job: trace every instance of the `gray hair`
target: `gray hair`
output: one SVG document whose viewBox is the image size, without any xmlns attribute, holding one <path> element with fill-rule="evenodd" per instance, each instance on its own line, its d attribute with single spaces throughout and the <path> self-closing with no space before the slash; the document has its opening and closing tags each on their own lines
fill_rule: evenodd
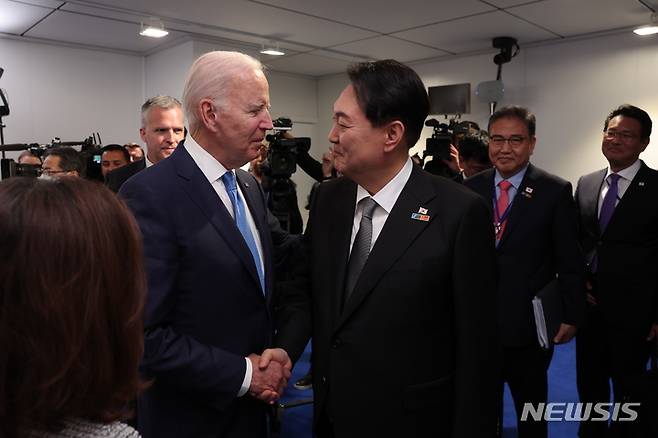
<svg viewBox="0 0 658 438">
<path fill-rule="evenodd" d="M 199 123 L 198 105 L 201 100 L 207 98 L 212 99 L 214 105 L 219 108 L 224 109 L 232 80 L 248 71 L 253 70 L 264 71 L 263 65 L 253 57 L 239 52 L 213 51 L 200 56 L 191 67 L 184 87 L 183 98 L 184 109 L 189 123 L 190 131 L 194 132 L 198 127 Z"/>
<path fill-rule="evenodd" d="M 167 109 L 178 108 L 182 110 L 182 106 L 181 102 L 177 99 L 173 97 L 165 95 L 159 95 L 150 98 L 142 105 L 141 110 L 141 124 L 142 128 L 146 126 L 146 123 L 149 111 L 154 107 L 158 107 L 163 109 Z"/>
</svg>

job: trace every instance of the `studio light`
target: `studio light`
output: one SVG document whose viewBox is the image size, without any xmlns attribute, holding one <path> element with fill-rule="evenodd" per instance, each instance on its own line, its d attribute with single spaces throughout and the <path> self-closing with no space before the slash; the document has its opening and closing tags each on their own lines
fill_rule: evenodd
<svg viewBox="0 0 658 438">
<path fill-rule="evenodd" d="M 165 30 L 163 22 L 157 19 L 152 19 L 147 22 L 142 22 L 141 25 L 140 35 L 150 37 L 157 38 L 161 38 L 169 34 L 169 32 Z"/>
<path fill-rule="evenodd" d="M 658 33 L 658 24 L 656 18 L 656 13 L 651 14 L 651 23 L 637 28 L 632 31 L 636 34 L 643 36 L 650 35 Z"/>
<path fill-rule="evenodd" d="M 280 49 L 278 42 L 276 43 L 271 43 L 268 45 L 263 44 L 260 53 L 272 56 L 281 56 L 286 55 L 284 51 Z"/>
</svg>

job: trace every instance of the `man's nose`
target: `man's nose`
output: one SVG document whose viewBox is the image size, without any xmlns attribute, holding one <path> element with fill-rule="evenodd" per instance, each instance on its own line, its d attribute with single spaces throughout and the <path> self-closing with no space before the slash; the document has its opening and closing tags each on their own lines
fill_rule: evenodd
<svg viewBox="0 0 658 438">
<path fill-rule="evenodd" d="M 270 130 L 273 129 L 273 124 L 271 116 L 269 110 L 265 110 L 265 115 L 261 123 L 261 128 L 266 130 Z"/>
<path fill-rule="evenodd" d="M 338 136 L 336 133 L 336 124 L 333 124 L 331 129 L 328 135 L 328 140 L 332 143 L 334 144 L 338 143 Z"/>
</svg>

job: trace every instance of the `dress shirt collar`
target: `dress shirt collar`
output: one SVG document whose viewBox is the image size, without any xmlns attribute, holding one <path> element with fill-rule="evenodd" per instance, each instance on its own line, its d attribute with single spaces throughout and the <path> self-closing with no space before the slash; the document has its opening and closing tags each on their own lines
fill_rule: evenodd
<svg viewBox="0 0 658 438">
<path fill-rule="evenodd" d="M 633 180 L 640 168 L 642 163 L 640 159 L 637 159 L 632 165 L 616 173 L 622 178 L 629 182 Z M 607 180 L 608 176 L 613 173 L 608 165 L 607 172 L 605 176 L 605 180 Z"/>
<path fill-rule="evenodd" d="M 152 166 L 155 164 L 149 160 L 148 155 L 145 155 L 144 160 L 145 158 L 145 164 L 147 168 Z"/>
<path fill-rule="evenodd" d="M 413 164 L 412 159 L 408 158 L 401 170 L 381 189 L 374 195 L 372 197 L 380 207 L 382 207 L 389 215 L 401 192 L 408 181 L 412 172 Z M 371 196 L 368 191 L 359 185 L 357 188 L 356 204 L 357 206 L 362 199 Z"/>
<path fill-rule="evenodd" d="M 508 178 L 503 178 L 497 169 L 495 171 L 494 186 L 495 184 L 496 188 L 501 181 L 506 180 L 510 182 L 514 188 L 514 189 L 518 191 L 529 166 L 529 162 L 526 166 L 514 175 Z"/>
<path fill-rule="evenodd" d="M 228 170 L 208 152 L 197 143 L 191 135 L 189 135 L 184 142 L 183 145 L 202 172 L 211 184 L 221 178 Z"/>
</svg>

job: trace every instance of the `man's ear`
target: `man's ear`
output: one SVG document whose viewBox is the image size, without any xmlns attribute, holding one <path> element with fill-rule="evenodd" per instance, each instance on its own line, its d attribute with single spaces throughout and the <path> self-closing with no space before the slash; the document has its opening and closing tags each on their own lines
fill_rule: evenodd
<svg viewBox="0 0 658 438">
<path fill-rule="evenodd" d="M 199 112 L 200 118 L 200 122 L 208 129 L 213 132 L 217 131 L 216 130 L 216 126 L 218 119 L 218 115 L 217 110 L 211 99 L 205 99 L 201 100 L 198 105 Z"/>
<path fill-rule="evenodd" d="M 403 140 L 405 132 L 405 128 L 403 123 L 398 120 L 394 120 L 386 125 L 384 133 L 386 137 L 384 151 L 389 152 L 395 149 Z"/>
</svg>

